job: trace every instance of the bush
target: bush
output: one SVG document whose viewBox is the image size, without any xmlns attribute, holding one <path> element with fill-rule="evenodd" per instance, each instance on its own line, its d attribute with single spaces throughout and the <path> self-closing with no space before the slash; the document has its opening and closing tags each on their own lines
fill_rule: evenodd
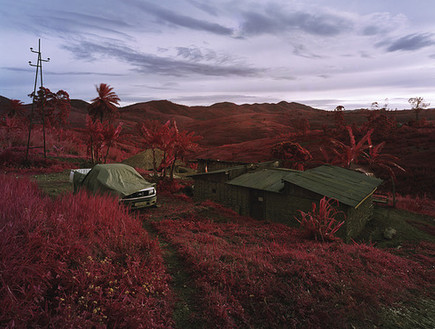
<svg viewBox="0 0 435 329">
<path fill-rule="evenodd" d="M 107 327 L 129 328 L 133 327 L 164 328 L 172 325 L 172 315 L 173 295 L 168 285 L 169 277 L 165 271 L 161 252 L 156 241 L 151 239 L 138 221 L 128 215 L 125 209 L 112 199 L 80 193 L 76 195 L 67 195 L 56 201 L 42 196 L 36 186 L 27 180 L 0 175 L 0 270 L 2 281 L 0 288 L 0 327 L 72 327 L 76 328 Z"/>
<path fill-rule="evenodd" d="M 340 212 L 344 217 L 344 213 L 339 211 L 334 206 L 334 202 L 338 208 L 338 202 L 324 197 L 319 202 L 318 210 L 316 202 L 312 204 L 312 211 L 307 213 L 300 211 L 301 219 L 296 218 L 303 228 L 307 236 L 317 241 L 334 241 L 338 239 L 335 234 L 345 222 L 339 222 L 335 219 Z"/>
</svg>

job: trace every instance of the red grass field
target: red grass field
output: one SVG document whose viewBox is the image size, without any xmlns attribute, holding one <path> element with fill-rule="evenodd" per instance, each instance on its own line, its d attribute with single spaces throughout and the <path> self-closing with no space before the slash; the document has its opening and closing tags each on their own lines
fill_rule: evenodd
<svg viewBox="0 0 435 329">
<path fill-rule="evenodd" d="M 60 195 L 55 181 L 51 183 L 56 193 L 46 196 L 29 178 L 39 175 L 63 175 L 66 169 L 89 165 L 85 121 L 87 102 L 73 101 L 69 127 L 46 130 L 47 159 L 43 157 L 41 148 L 31 150 L 26 161 L 27 128 L 24 122 L 2 119 L 0 127 L 0 304 L 0 327 L 13 328 L 273 328 L 433 328 L 435 267 L 434 225 L 427 219 L 421 220 L 409 213 L 408 224 L 424 233 L 422 241 L 406 241 L 390 250 L 364 244 L 323 243 L 308 240 L 300 230 L 282 225 L 245 218 L 212 202 L 195 203 L 179 190 L 184 186 L 163 181 L 157 186 L 161 207 L 136 213 L 129 212 L 112 199 L 101 196 L 65 193 Z M 136 123 L 148 119 L 177 121 L 178 127 L 202 135 L 201 150 L 188 156 L 237 161 L 263 161 L 272 159 L 271 149 L 275 143 L 290 140 L 298 143 L 310 151 L 314 159 L 306 166 L 314 166 L 325 161 L 319 147 L 329 147 L 331 137 L 348 143 L 346 129 L 334 125 L 335 113 L 317 110 L 294 103 L 240 105 L 221 103 L 208 107 L 188 107 L 161 101 L 133 105 L 122 109 L 120 119 L 124 124 L 121 139 L 110 149 L 108 161 L 121 161 L 137 153 L 143 146 L 134 128 Z M 368 120 L 368 111 L 344 111 L 345 125 L 352 125 L 357 141 L 373 126 L 376 130 L 372 137 L 375 145 L 385 141 L 385 152 L 396 157 L 406 172 L 397 172 L 397 208 L 434 217 L 435 145 L 435 110 L 420 113 L 426 121 L 416 124 L 411 111 L 386 111 L 386 119 Z M 41 147 L 42 128 L 36 125 L 30 143 Z M 383 190 L 387 194 L 391 188 L 389 177 L 384 171 L 374 172 L 386 181 Z M 305 117 L 309 122 L 309 129 L 303 130 L 300 124 Z M 4 101 L 0 98 L 0 113 L 4 113 Z"/>
</svg>

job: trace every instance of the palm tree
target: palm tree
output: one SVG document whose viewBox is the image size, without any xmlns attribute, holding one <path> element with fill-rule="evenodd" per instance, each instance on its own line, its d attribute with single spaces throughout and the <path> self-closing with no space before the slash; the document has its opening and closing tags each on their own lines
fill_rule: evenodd
<svg viewBox="0 0 435 329">
<path fill-rule="evenodd" d="M 98 118 L 102 123 L 105 116 L 110 120 L 118 115 L 118 110 L 116 105 L 119 105 L 120 98 L 116 94 L 110 86 L 104 83 L 102 83 L 98 86 L 95 87 L 99 96 L 91 100 L 92 103 L 90 104 L 88 112 L 94 121 Z"/>
</svg>

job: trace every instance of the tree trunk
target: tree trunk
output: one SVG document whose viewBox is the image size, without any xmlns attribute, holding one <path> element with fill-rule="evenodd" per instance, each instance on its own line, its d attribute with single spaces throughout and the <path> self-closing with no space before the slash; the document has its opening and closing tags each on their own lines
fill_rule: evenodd
<svg viewBox="0 0 435 329">
<path fill-rule="evenodd" d="M 175 156 L 174 159 L 171 165 L 170 178 L 172 180 L 173 180 L 174 174 L 175 165 L 176 161 L 177 158 Z"/>
<path fill-rule="evenodd" d="M 91 161 L 92 166 L 94 163 L 94 159 L 93 144 L 93 139 L 91 134 L 90 139 L 90 145 Z"/>
<path fill-rule="evenodd" d="M 107 158 L 109 153 L 110 147 L 110 143 L 107 147 L 106 155 L 105 155 L 104 159 L 104 163 L 108 162 L 107 161 Z"/>
<path fill-rule="evenodd" d="M 154 176 L 157 176 L 157 164 L 156 155 L 155 148 L 152 148 L 153 164 Z"/>
</svg>

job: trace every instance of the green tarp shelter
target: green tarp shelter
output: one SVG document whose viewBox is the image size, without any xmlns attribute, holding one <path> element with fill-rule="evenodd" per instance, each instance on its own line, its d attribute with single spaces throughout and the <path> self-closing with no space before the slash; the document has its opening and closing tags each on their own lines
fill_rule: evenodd
<svg viewBox="0 0 435 329">
<path fill-rule="evenodd" d="M 79 172 L 76 172 L 73 179 L 74 191 L 84 188 L 92 193 L 108 193 L 122 198 L 141 190 L 155 185 L 148 182 L 132 167 L 124 164 L 115 164 L 98 164 L 93 167 L 91 171 L 85 175 Z"/>
</svg>

